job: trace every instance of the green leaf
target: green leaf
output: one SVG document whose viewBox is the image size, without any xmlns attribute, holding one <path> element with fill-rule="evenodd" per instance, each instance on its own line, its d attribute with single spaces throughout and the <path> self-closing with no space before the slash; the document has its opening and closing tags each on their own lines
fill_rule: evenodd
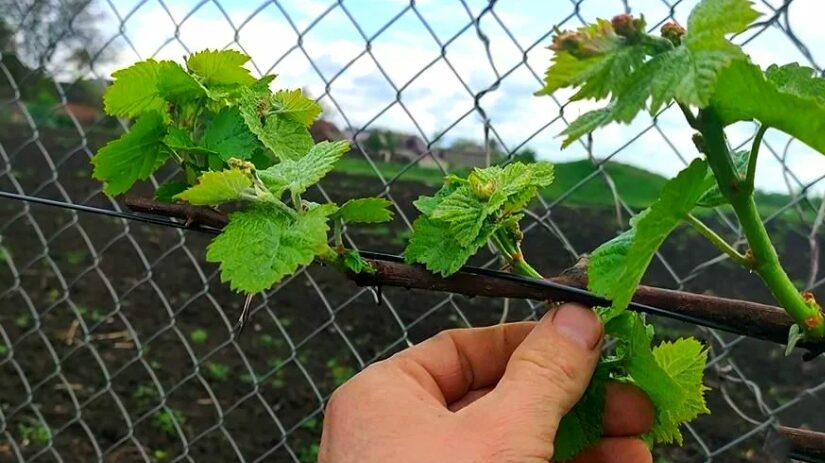
<svg viewBox="0 0 825 463">
<path fill-rule="evenodd" d="M 445 277 L 457 272 L 478 249 L 485 244 L 486 240 L 492 233 L 492 227 L 487 227 L 485 234 L 486 238 L 469 246 L 462 246 L 448 230 L 448 225 L 442 222 L 435 221 L 425 216 L 421 216 L 413 222 L 413 232 L 404 253 L 406 263 L 421 263 L 431 272 L 440 274 Z"/>
<path fill-rule="evenodd" d="M 349 223 L 376 223 L 387 222 L 391 220 L 393 216 L 393 212 L 389 208 L 392 204 L 392 202 L 383 198 L 360 198 L 349 200 L 341 206 L 335 215 L 340 218 Z"/>
<path fill-rule="evenodd" d="M 154 197 L 157 201 L 168 203 L 174 202 L 174 196 L 184 191 L 189 188 L 189 184 L 179 181 L 173 181 L 162 184 L 156 189 Z"/>
<path fill-rule="evenodd" d="M 719 72 L 735 59 L 742 56 L 737 53 L 728 53 L 721 51 L 707 50 L 684 55 L 687 59 L 683 68 L 684 76 L 674 95 L 677 100 L 687 105 L 697 106 L 701 108 L 707 107 L 716 88 L 716 84 Z"/>
<path fill-rule="evenodd" d="M 127 68 L 119 70 L 113 73 L 114 82 L 105 92 L 103 100 L 106 113 L 112 116 L 121 117 L 135 117 L 150 111 L 156 111 L 160 113 L 166 113 L 167 103 L 160 94 L 157 87 L 158 81 L 158 74 L 164 63 L 149 59 L 135 64 Z"/>
<path fill-rule="evenodd" d="M 461 184 L 454 182 L 451 183 L 447 183 L 431 197 L 429 196 L 420 196 L 417 200 L 413 201 L 413 204 L 423 215 L 430 216 L 436 207 L 448 196 L 458 188 Z"/>
<path fill-rule="evenodd" d="M 165 128 L 161 114 L 154 111 L 146 113 L 138 119 L 129 131 L 116 140 L 110 142 L 98 151 L 91 161 L 94 166 L 93 177 L 104 182 L 104 191 L 108 194 L 114 196 L 121 194 L 129 190 L 136 181 L 146 179 L 168 159 L 169 153 L 162 143 L 165 132 Z"/>
<path fill-rule="evenodd" d="M 195 146 L 188 131 L 174 126 L 167 127 L 167 132 L 163 139 L 165 145 L 174 150 L 189 150 L 196 147 Z"/>
<path fill-rule="evenodd" d="M 215 172 L 210 171 L 206 172 L 201 175 L 197 184 L 178 194 L 173 198 L 179 200 L 184 200 L 194 205 L 217 205 L 222 203 L 241 199 L 244 193 L 248 191 L 252 185 L 252 181 L 249 175 L 239 169 L 231 169 L 227 170 Z"/>
<path fill-rule="evenodd" d="M 680 84 L 675 93 L 677 99 L 685 104 L 701 107 L 707 107 L 714 92 L 719 72 L 734 60 L 747 58 L 740 48 L 727 40 L 725 35 L 743 32 L 760 14 L 753 8 L 750 0 L 704 0 L 692 10 L 688 20 L 688 29 L 683 41 L 683 48 L 690 52 L 681 55 L 685 58 L 681 66 L 675 65 L 677 72 L 684 73 Z"/>
<path fill-rule="evenodd" d="M 684 39 L 687 44 L 700 44 L 718 41 L 724 39 L 727 34 L 734 34 L 742 32 L 761 15 L 753 7 L 751 0 L 703 0 L 693 9 L 689 17 L 687 34 Z"/>
<path fill-rule="evenodd" d="M 825 154 L 825 106 L 822 102 L 822 97 L 810 93 L 816 88 L 822 85 L 822 79 L 812 77 L 805 79 L 802 72 L 789 67 L 773 69 L 768 79 L 758 66 L 744 61 L 736 61 L 724 70 L 720 75 L 716 91 L 712 100 L 712 106 L 725 124 L 730 124 L 740 121 L 756 120 L 766 126 L 778 129 L 800 140 L 820 152 Z"/>
<path fill-rule="evenodd" d="M 792 63 L 781 66 L 775 65 L 769 66 L 765 72 L 766 78 L 775 86 L 778 91 L 817 101 L 820 104 L 825 104 L 825 79 L 819 77 L 816 70 L 809 67 L 801 66 L 797 63 Z"/>
<path fill-rule="evenodd" d="M 602 425 L 605 402 L 605 390 L 606 378 L 604 374 L 600 373 L 601 367 L 593 377 L 584 394 L 571 410 L 562 418 L 554 440 L 554 450 L 553 461 L 560 462 L 569 461 L 585 450 L 593 445 L 602 438 Z"/>
<path fill-rule="evenodd" d="M 300 88 L 292 90 L 279 90 L 273 97 L 271 111 L 279 114 L 309 128 L 320 114 L 322 110 L 321 106 L 313 100 L 305 96 Z"/>
<path fill-rule="evenodd" d="M 650 91 L 652 98 L 650 113 L 654 114 L 673 98 L 684 104 L 703 108 L 707 107 L 713 94 L 720 71 L 733 61 L 747 57 L 740 48 L 727 40 L 725 35 L 743 32 L 760 14 L 753 9 L 750 0 L 703 0 L 691 13 L 688 22 L 688 29 L 682 45 L 649 61 L 639 73 L 642 77 L 634 76 L 634 81 L 652 77 Z"/>
<path fill-rule="evenodd" d="M 635 219 L 632 223 L 633 231 L 608 242 L 598 248 L 590 257 L 588 266 L 589 286 L 593 291 L 612 300 L 613 304 L 608 318 L 622 312 L 627 306 L 640 281 L 656 252 L 666 238 L 695 206 L 697 202 L 712 185 L 713 178 L 707 175 L 707 162 L 697 159 L 664 186 L 657 201 Z"/>
<path fill-rule="evenodd" d="M 587 112 L 579 117 L 569 125 L 561 134 L 566 137 L 562 144 L 562 148 L 566 148 L 575 141 L 601 127 L 613 122 L 615 117 L 614 109 L 613 105 L 608 105 L 607 107 Z"/>
<path fill-rule="evenodd" d="M 653 402 L 656 412 L 653 429 L 646 437 L 654 442 L 664 443 L 681 442 L 682 438 L 679 429 L 681 425 L 692 420 L 702 413 L 708 413 L 704 400 L 704 391 L 708 389 L 702 384 L 702 378 L 707 359 L 707 352 L 699 342 L 693 339 L 681 339 L 674 342 L 664 342 L 651 350 L 652 327 L 645 324 L 643 316 L 636 313 L 626 312 L 606 323 L 605 330 L 608 335 L 617 339 L 616 353 L 622 361 L 624 370 L 634 384 L 644 391 Z"/>
<path fill-rule="evenodd" d="M 237 108 L 224 108 L 209 122 L 199 143 L 202 147 L 218 153 L 223 161 L 227 161 L 231 158 L 246 160 L 251 158 L 252 153 L 258 145 L 256 137 L 247 127 L 242 116 Z"/>
<path fill-rule="evenodd" d="M 210 165 L 213 157 L 217 158 L 218 154 L 217 152 L 195 145 L 191 138 L 190 133 L 184 130 L 174 126 L 168 126 L 163 142 L 166 146 L 176 152 L 186 152 L 194 154 L 200 154 L 209 157 Z"/>
<path fill-rule="evenodd" d="M 588 286 L 591 291 L 601 295 L 613 294 L 618 280 L 624 271 L 628 251 L 632 247 L 636 233 L 635 228 L 631 228 L 612 239 L 602 244 L 589 255 L 587 264 Z M 633 219 L 637 219 L 649 211 L 645 210 Z"/>
<path fill-rule="evenodd" d="M 485 168 L 475 168 L 468 176 L 466 183 L 471 191 L 480 199 L 488 201 L 485 208 L 486 214 L 492 214 L 500 210 L 503 205 L 511 212 L 520 210 L 519 204 L 523 204 L 534 196 L 538 188 L 549 186 L 554 181 L 554 169 L 552 164 L 545 162 L 527 163 L 513 162 L 503 166 L 492 166 Z M 527 193 L 532 193 L 528 199 L 524 197 Z"/>
<path fill-rule="evenodd" d="M 192 76 L 183 69 L 179 64 L 169 61 L 162 61 L 160 65 L 157 78 L 157 89 L 159 94 L 168 101 L 178 104 L 197 101 L 206 96 L 206 89 Z"/>
<path fill-rule="evenodd" d="M 451 237 L 461 245 L 466 246 L 475 241 L 488 214 L 486 207 L 468 187 L 464 186 L 457 189 L 441 201 L 430 214 L 431 219 L 446 224 L 447 230 Z"/>
<path fill-rule="evenodd" d="M 666 409 L 658 417 L 650 434 L 655 442 L 666 443 L 671 443 L 675 442 L 682 446 L 683 441 L 679 426 L 684 423 L 691 421 L 701 414 L 710 413 L 705 403 L 704 392 L 709 389 L 703 385 L 703 374 L 706 366 L 708 353 L 704 346 L 695 339 L 679 339 L 674 342 L 663 342 L 653 349 L 653 354 L 657 363 L 679 386 L 684 395 L 680 405 Z"/>
<path fill-rule="evenodd" d="M 323 141 L 311 147 L 308 154 L 295 160 L 287 159 L 264 170 L 258 172 L 259 177 L 266 186 L 277 196 L 288 190 L 299 194 L 304 192 L 311 186 L 317 183 L 329 172 L 333 170 L 336 162 L 351 149 L 348 141 L 342 140 L 333 142 Z"/>
<path fill-rule="evenodd" d="M 220 235 L 209 245 L 206 258 L 210 262 L 220 262 L 221 282 L 229 282 L 233 290 L 253 294 L 268 289 L 287 275 L 295 273 L 299 267 L 310 264 L 316 256 L 327 250 L 328 215 L 335 209 L 330 205 L 315 206 L 303 215 L 291 217 L 273 205 L 260 205 L 230 214 L 229 222 Z"/>
<path fill-rule="evenodd" d="M 302 124 L 291 119 L 277 115 L 271 115 L 266 118 L 263 130 L 263 134 L 258 134 L 261 140 L 272 152 L 276 157 L 283 160 L 290 159 L 297 159 L 305 156 L 313 145 L 314 142 L 308 129 Z"/>
<path fill-rule="evenodd" d="M 308 128 L 301 123 L 277 113 L 270 114 L 262 121 L 262 113 L 268 110 L 270 104 L 268 95 L 264 96 L 258 95 L 250 91 L 244 94 L 239 107 L 241 115 L 250 131 L 280 160 L 298 159 L 306 155 L 314 143 Z"/>
<path fill-rule="evenodd" d="M 191 72 L 200 77 L 204 85 L 250 85 L 256 82 L 255 78 L 251 76 L 249 70 L 242 66 L 251 59 L 243 53 L 233 50 L 204 50 L 193 54 L 187 59 L 187 65 Z"/>
<path fill-rule="evenodd" d="M 714 178 L 713 182 L 713 186 L 701 197 L 697 203 L 698 206 L 703 207 L 717 207 L 728 203 L 728 200 L 724 196 L 716 183 Z M 745 178 L 747 171 L 748 164 L 750 156 L 750 152 L 746 150 L 742 150 L 731 154 L 735 170 L 739 174 L 740 178 Z"/>
<path fill-rule="evenodd" d="M 356 274 L 365 273 L 372 274 L 376 271 L 374 267 L 356 251 L 347 249 L 340 257 L 340 260 L 346 270 L 350 271 Z"/>
<path fill-rule="evenodd" d="M 579 91 L 570 100 L 577 100 L 590 98 L 599 100 L 616 93 L 625 86 L 627 79 L 643 63 L 646 53 L 645 48 L 639 44 L 629 44 L 626 39 L 617 35 L 609 21 L 598 19 L 596 23 L 578 29 L 575 33 L 563 32 L 558 37 L 568 34 L 577 34 L 578 45 L 575 50 L 564 50 L 559 48 L 555 41 L 553 48 L 557 50 L 554 56 L 553 63 L 545 74 L 545 86 L 537 95 L 550 95 L 560 88 L 571 87 L 580 87 Z"/>
</svg>

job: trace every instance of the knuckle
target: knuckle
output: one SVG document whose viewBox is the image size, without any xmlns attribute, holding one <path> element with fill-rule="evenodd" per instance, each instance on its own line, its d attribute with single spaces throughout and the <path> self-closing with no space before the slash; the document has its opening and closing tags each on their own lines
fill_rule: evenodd
<svg viewBox="0 0 825 463">
<path fill-rule="evenodd" d="M 581 367 L 577 366 L 573 360 L 565 356 L 553 356 L 546 353 L 534 351 L 526 351 L 517 354 L 517 361 L 523 364 L 529 375 L 538 380 L 553 386 L 562 393 L 567 393 L 575 390 L 577 385 L 581 382 Z"/>
<path fill-rule="evenodd" d="M 349 400 L 349 387 L 345 384 L 334 391 L 327 402 L 325 410 L 326 420 L 341 414 L 343 408 L 345 409 Z"/>
</svg>

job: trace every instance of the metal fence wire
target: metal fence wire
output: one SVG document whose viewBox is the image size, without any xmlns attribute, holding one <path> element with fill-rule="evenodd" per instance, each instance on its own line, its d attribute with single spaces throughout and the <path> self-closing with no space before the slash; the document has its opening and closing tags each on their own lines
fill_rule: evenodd
<svg viewBox="0 0 825 463">
<path fill-rule="evenodd" d="M 623 12 L 644 15 L 651 30 L 672 19 L 684 24 L 695 0 L 554 1 L 250 0 L 0 0 L 0 190 L 121 211 L 120 200 L 106 197 L 90 175 L 89 158 L 103 144 L 127 128 L 102 114 L 100 97 L 112 70 L 149 57 L 178 59 L 201 48 L 234 48 L 250 54 L 255 74 L 278 73 L 280 86 L 303 87 L 326 107 L 324 119 L 312 128 L 319 138 L 351 138 L 357 148 L 313 194 L 336 199 L 375 194 L 393 200 L 397 218 L 388 226 L 352 228 L 346 234 L 351 246 L 400 253 L 415 215 L 411 201 L 434 190 L 444 173 L 492 163 L 508 156 L 531 155 L 558 163 L 558 182 L 525 219 L 527 255 L 549 276 L 563 271 L 580 256 L 627 226 L 627 219 L 644 207 L 663 181 L 650 171 L 671 175 L 697 154 L 672 107 L 654 118 L 640 115 L 632 125 L 607 128 L 562 153 L 556 135 L 586 107 L 557 98 L 533 98 L 551 54 L 546 49 L 552 32 Z M 444 329 L 527 319 L 542 314 L 543 304 L 401 290 L 359 288 L 330 269 L 311 265 L 254 300 L 251 324 L 240 338 L 231 332 L 244 300 L 220 283 L 216 266 L 204 262 L 205 234 L 9 200 L 0 200 L 0 461 L 242 461 L 315 462 L 324 406 L 333 389 L 359 370 Z M 655 319 L 662 339 L 695 334 L 709 345 L 711 358 L 706 377 L 710 414 L 686 427 L 684 447 L 658 447 L 656 461 L 773 462 L 769 449 L 775 424 L 825 430 L 823 360 L 803 362 L 797 354 L 785 358 L 781 346 Z M 759 182 L 766 221 L 793 278 L 816 293 L 822 285 L 818 255 L 825 204 L 822 198 L 823 163 L 802 144 L 774 133 L 767 137 Z M 756 277 L 739 270 L 689 230 L 679 230 L 659 254 L 645 280 L 660 286 L 768 302 L 771 298 Z M 814 46 L 821 37 L 822 6 L 816 0 L 756 1 L 764 20 L 736 38 L 760 63 L 797 61 L 821 71 Z M 710 220 L 715 230 L 741 245 L 741 235 L 732 213 L 718 209 Z M 734 126 L 732 141 L 744 144 L 753 136 L 754 126 Z M 147 195 L 175 171 L 163 169 L 140 193 Z M 499 263 L 489 251 L 473 263 L 495 268 Z"/>
</svg>

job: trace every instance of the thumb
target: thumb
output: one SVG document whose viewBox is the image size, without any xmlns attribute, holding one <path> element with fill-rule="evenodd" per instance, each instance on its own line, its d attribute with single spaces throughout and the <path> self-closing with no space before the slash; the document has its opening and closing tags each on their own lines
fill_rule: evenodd
<svg viewBox="0 0 825 463">
<path fill-rule="evenodd" d="M 503 434 L 498 436 L 513 452 L 526 452 L 530 456 L 542 455 L 548 459 L 552 456 L 552 445 L 560 420 L 582 396 L 588 385 L 600 355 L 603 327 L 594 311 L 576 304 L 565 304 L 544 316 L 511 356 L 504 374 L 495 389 L 489 394 L 481 407 L 492 428 Z"/>
</svg>

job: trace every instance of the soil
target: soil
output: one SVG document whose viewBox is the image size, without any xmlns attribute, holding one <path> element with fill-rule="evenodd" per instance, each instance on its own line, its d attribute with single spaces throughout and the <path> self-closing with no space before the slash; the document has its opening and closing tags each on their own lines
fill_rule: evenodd
<svg viewBox="0 0 825 463">
<path fill-rule="evenodd" d="M 323 400 L 342 382 L 360 368 L 447 328 L 496 323 L 502 315 L 503 301 L 383 288 L 380 306 L 370 291 L 358 288 L 332 269 L 313 265 L 254 301 L 252 323 L 237 340 L 230 330 L 245 301 L 220 282 L 214 265 L 203 262 L 208 235 L 0 199 L 0 344 L 8 347 L 0 355 L 0 461 L 175 461 L 314 461 L 321 428 Z M 825 430 L 821 399 L 810 389 L 819 385 L 825 371 L 823 359 L 805 363 L 797 352 L 786 358 L 781 347 L 659 319 L 654 321 L 663 340 L 692 334 L 708 342 L 714 360 L 706 375 L 711 416 L 703 416 L 685 431 L 685 447 L 659 447 L 657 462 L 711 461 L 740 462 L 770 461 L 761 449 L 767 437 L 757 428 L 772 414 L 785 425 Z M 87 127 L 85 139 L 68 129 L 35 134 L 0 128 L 0 189 L 110 208 L 116 204 L 99 192 L 100 183 L 90 178 L 89 157 L 109 135 Z M 527 233 L 525 253 L 543 274 L 555 275 L 576 262 L 554 230 L 560 230 L 576 252 L 589 251 L 621 229 L 612 210 L 560 205 L 551 209 L 553 231 L 536 226 Z M 347 234 L 359 248 L 400 253 L 414 213 L 411 201 L 434 190 L 433 186 L 396 180 L 387 187 L 377 179 L 332 174 L 313 195 L 337 200 L 384 193 L 400 207 L 389 225 L 352 228 Z M 645 278 L 645 283 L 680 288 L 673 274 L 686 277 L 717 253 L 690 230 L 679 230 L 667 243 Z M 758 279 L 727 262 L 706 267 L 680 287 L 687 290 L 766 302 L 771 298 Z M 783 259 L 794 279 L 805 280 L 808 270 L 807 224 L 789 221 L 770 227 Z M 511 300 L 507 320 L 520 320 L 543 312 L 543 305 Z M 476 257 L 475 264 L 488 262 L 490 254 Z"/>
</svg>

